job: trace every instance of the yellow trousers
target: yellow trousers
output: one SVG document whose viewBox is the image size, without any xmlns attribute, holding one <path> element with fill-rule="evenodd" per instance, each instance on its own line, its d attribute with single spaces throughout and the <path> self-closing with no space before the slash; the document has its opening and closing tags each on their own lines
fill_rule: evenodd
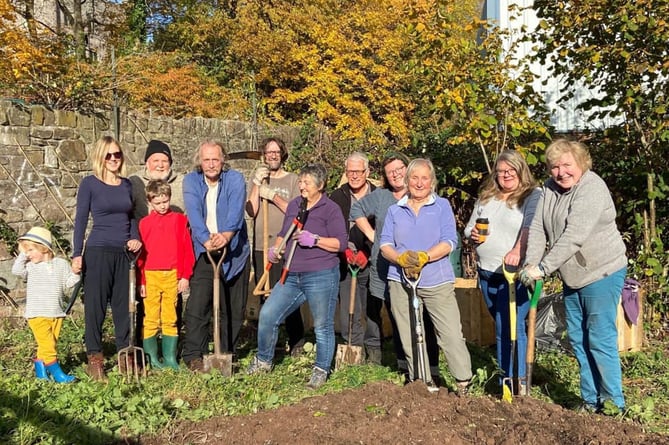
<svg viewBox="0 0 669 445">
<path fill-rule="evenodd" d="M 56 343 L 58 339 L 63 322 L 63 318 L 36 317 L 28 319 L 28 324 L 32 332 L 37 344 L 37 349 L 36 358 L 43 361 L 47 365 L 57 360 Z"/>
<path fill-rule="evenodd" d="M 177 310 L 176 312 L 178 290 L 177 285 L 178 283 L 176 270 L 146 270 L 145 275 L 146 283 L 144 305 L 143 338 L 149 338 L 155 336 L 160 330 L 164 336 L 178 336 L 177 325 Z"/>
</svg>

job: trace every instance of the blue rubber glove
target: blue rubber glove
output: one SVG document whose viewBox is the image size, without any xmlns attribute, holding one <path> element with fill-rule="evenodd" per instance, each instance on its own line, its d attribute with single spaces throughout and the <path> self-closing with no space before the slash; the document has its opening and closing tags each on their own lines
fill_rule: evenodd
<svg viewBox="0 0 669 445">
<path fill-rule="evenodd" d="M 316 235 L 306 230 L 302 230 L 296 237 L 297 242 L 304 247 L 309 247 L 309 248 L 313 247 L 317 244 L 317 240 L 320 238 Z"/>
</svg>

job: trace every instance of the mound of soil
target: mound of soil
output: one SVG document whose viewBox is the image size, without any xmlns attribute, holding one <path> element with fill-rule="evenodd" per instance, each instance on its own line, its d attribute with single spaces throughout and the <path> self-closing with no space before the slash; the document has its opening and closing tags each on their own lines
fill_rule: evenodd
<svg viewBox="0 0 669 445">
<path fill-rule="evenodd" d="M 595 414 L 582 414 L 527 397 L 515 397 L 512 404 L 490 397 L 459 397 L 444 390 L 432 395 L 420 381 L 401 387 L 388 382 L 370 383 L 362 388 L 326 395 L 315 395 L 294 405 L 246 416 L 220 417 L 197 423 L 181 422 L 159 437 L 141 439 L 142 445 L 175 444 L 375 444 L 482 444 L 487 445 L 510 444 L 669 444 L 669 437 L 645 433 L 640 425 Z"/>
</svg>

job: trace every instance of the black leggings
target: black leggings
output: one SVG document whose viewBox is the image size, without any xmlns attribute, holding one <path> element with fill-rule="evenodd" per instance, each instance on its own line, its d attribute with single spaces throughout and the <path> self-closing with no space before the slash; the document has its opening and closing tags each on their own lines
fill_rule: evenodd
<svg viewBox="0 0 669 445">
<path fill-rule="evenodd" d="M 129 306 L 128 302 L 129 288 L 129 262 L 124 248 L 104 247 L 86 247 L 83 259 L 84 306 L 85 320 L 85 342 L 87 353 L 89 354 L 102 352 L 102 328 L 106 315 L 107 306 L 111 305 L 115 336 L 115 342 L 117 351 L 129 345 Z"/>
</svg>

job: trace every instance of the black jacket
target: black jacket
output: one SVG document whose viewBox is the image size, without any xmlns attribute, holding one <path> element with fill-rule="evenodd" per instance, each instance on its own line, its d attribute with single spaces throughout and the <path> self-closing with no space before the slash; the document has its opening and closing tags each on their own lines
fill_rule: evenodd
<svg viewBox="0 0 669 445">
<path fill-rule="evenodd" d="M 340 207 L 347 223 L 350 224 L 349 220 L 351 204 L 351 193 L 349 184 L 346 183 L 331 193 L 329 197 L 333 201 Z M 357 250 L 363 250 L 369 258 L 371 252 L 372 244 L 358 227 L 354 224 L 349 230 L 348 237 L 349 243 L 353 243 Z M 343 253 L 341 256 L 341 266 L 340 270 L 342 279 L 346 276 L 347 270 L 347 264 Z M 370 217 L 368 220 L 373 228 L 375 224 L 374 218 Z M 372 183 L 368 181 L 370 188 L 370 192 L 377 188 Z"/>
</svg>

